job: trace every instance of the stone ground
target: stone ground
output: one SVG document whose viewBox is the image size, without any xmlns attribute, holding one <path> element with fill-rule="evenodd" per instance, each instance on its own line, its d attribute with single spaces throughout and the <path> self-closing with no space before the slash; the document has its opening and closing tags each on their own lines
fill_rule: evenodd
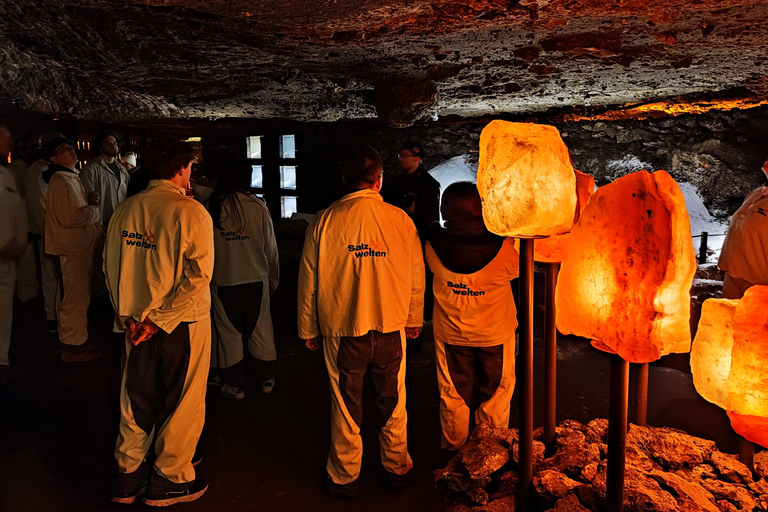
<svg viewBox="0 0 768 512">
<path fill-rule="evenodd" d="M 274 308 L 279 359 L 274 393 L 264 397 L 254 385 L 241 403 L 225 399 L 216 388 L 209 388 L 207 420 L 201 443 L 204 457 L 198 472 L 210 481 L 210 491 L 198 501 L 179 508 L 191 511 L 316 511 L 439 511 L 440 497 L 432 482 L 432 470 L 445 466 L 450 456 L 439 449 L 438 398 L 430 327 L 425 330 L 423 351 L 409 358 L 407 373 L 410 451 L 415 463 L 413 486 L 399 493 L 388 492 L 377 479 L 376 414 L 368 402 L 363 429 L 365 448 L 360 493 L 354 500 L 336 500 L 324 494 L 324 468 L 329 442 L 329 393 L 321 354 L 307 352 L 296 336 L 290 316 L 292 302 L 287 299 Z M 11 382 L 0 390 L 0 512 L 131 510 L 108 502 L 110 486 L 116 467 L 112 455 L 118 419 L 120 338 L 110 333 L 111 309 L 106 301 L 93 301 L 89 313 L 91 339 L 105 352 L 101 360 L 80 365 L 62 366 L 55 353 L 56 336 L 46 331 L 40 298 L 25 304 L 16 304 L 11 358 L 13 366 Z M 650 368 L 649 424 L 679 428 L 697 436 L 714 440 L 722 451 L 734 453 L 738 444 L 724 412 L 700 398 L 694 390 L 684 357 L 674 356 Z M 607 417 L 609 358 L 578 338 L 560 337 L 558 352 L 558 421 L 571 418 L 585 423 L 597 417 Z M 536 426 L 543 424 L 542 344 L 536 340 Z M 517 397 L 513 399 L 511 427 L 517 428 Z M 537 306 L 537 319 L 543 318 L 543 311 Z M 137 503 L 133 508 L 148 508 Z"/>
</svg>

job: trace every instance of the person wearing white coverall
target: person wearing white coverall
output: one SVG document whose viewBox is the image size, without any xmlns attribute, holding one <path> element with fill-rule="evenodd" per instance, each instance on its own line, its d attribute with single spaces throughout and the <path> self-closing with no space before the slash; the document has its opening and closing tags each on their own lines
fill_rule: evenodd
<svg viewBox="0 0 768 512">
<path fill-rule="evenodd" d="M 273 337 L 264 338 L 257 327 L 263 316 L 270 316 L 269 297 L 279 284 L 279 259 L 272 221 L 266 205 L 257 197 L 246 192 L 250 179 L 250 167 L 239 165 L 233 155 L 219 155 L 220 165 L 215 188 L 209 200 L 209 208 L 214 224 L 214 242 L 216 257 L 212 283 L 213 318 L 216 332 L 219 373 L 223 380 L 222 393 L 229 398 L 240 399 L 244 397 L 243 387 L 246 381 L 246 372 L 243 345 L 247 345 L 251 356 L 259 361 L 262 390 L 266 393 L 271 392 L 274 380 L 271 362 L 277 359 Z"/>
<path fill-rule="evenodd" d="M 63 138 L 54 138 L 44 145 L 43 152 L 47 154 L 51 164 L 41 177 L 47 183 L 45 229 L 45 252 L 55 257 L 58 283 L 57 298 L 58 328 L 62 362 L 83 362 L 97 359 L 101 355 L 94 344 L 88 342 L 87 313 L 91 295 L 90 283 L 94 248 L 100 243 L 101 229 L 101 219 L 97 206 L 100 198 L 94 192 L 87 196 L 80 181 L 76 166 L 78 159 L 73 143 Z"/>
<path fill-rule="evenodd" d="M 41 157 L 34 161 L 26 171 L 24 179 L 25 187 L 25 196 L 28 218 L 28 229 L 34 242 L 37 246 L 37 250 L 40 267 L 40 278 L 44 304 L 44 309 L 49 331 L 56 332 L 57 328 L 56 305 L 56 294 L 58 283 L 55 273 L 55 258 L 45 253 L 45 245 L 44 241 L 45 227 L 47 184 L 42 177 L 42 173 L 46 171 L 51 163 L 41 153 Z M 63 137 L 59 133 L 46 133 L 42 139 L 43 144 L 56 137 Z"/>
<path fill-rule="evenodd" d="M 129 198 L 118 207 L 111 219 L 104 250 L 104 271 L 118 326 L 126 332 L 120 400 L 121 415 L 115 453 L 118 466 L 118 476 L 112 502 L 133 503 L 140 494 L 147 492 L 142 501 L 151 506 L 164 506 L 197 499 L 207 490 L 208 482 L 196 476 L 192 460 L 205 420 L 205 395 L 211 348 L 210 285 L 214 264 L 213 230 L 210 216 L 203 206 L 185 195 L 192 166 L 198 154 L 188 143 L 162 142 L 147 150 L 147 158 L 152 179 L 147 189 Z M 153 469 L 147 457 L 154 436 L 155 457 Z"/>
<path fill-rule="evenodd" d="M 510 403 L 515 383 L 515 332 L 517 325 L 516 310 L 510 281 L 518 277 L 519 258 L 512 239 L 506 239 L 489 233 L 483 222 L 481 200 L 475 183 L 460 182 L 449 185 L 443 196 L 441 208 L 447 227 L 433 229 L 426 246 L 426 262 L 434 274 L 433 287 L 435 297 L 433 323 L 438 383 L 440 395 L 441 448 L 448 450 L 458 450 L 467 440 L 470 430 L 470 415 L 473 409 L 475 424 L 483 423 L 492 428 L 509 428 Z"/>
<path fill-rule="evenodd" d="M 718 267 L 726 272 L 723 285 L 723 298 L 738 299 L 742 297 L 747 289 L 754 285 L 768 285 L 768 186 L 762 186 L 750 193 L 742 205 L 732 217 L 718 263 Z M 761 167 L 768 178 L 768 158 Z"/>
<path fill-rule="evenodd" d="M 0 166 L 0 230 L 0 386 L 4 385 L 9 377 L 9 352 L 11 339 L 13 310 L 13 303 L 16 275 L 16 261 L 25 251 L 27 239 L 26 213 L 21 195 L 17 189 L 13 174 L 4 167 Z M 4 155 L 10 152 L 11 146 L 10 136 L 5 128 L 0 125 L 0 155 Z"/>
<path fill-rule="evenodd" d="M 379 435 L 382 478 L 393 489 L 403 488 L 408 482 L 412 462 L 407 447 L 407 416 L 405 404 L 405 352 L 406 334 L 410 339 L 418 336 L 423 320 L 424 266 L 420 240 L 413 222 L 403 210 L 384 202 L 379 192 L 382 184 L 382 159 L 374 149 L 365 147 L 355 153 L 344 167 L 344 181 L 352 191 L 318 214 L 306 232 L 298 283 L 298 333 L 312 351 L 322 344 L 331 388 L 331 446 L 326 468 L 328 491 L 333 494 L 351 497 L 356 494 L 362 457 L 361 435 L 363 380 L 370 380 L 375 402 L 385 421 Z"/>
</svg>

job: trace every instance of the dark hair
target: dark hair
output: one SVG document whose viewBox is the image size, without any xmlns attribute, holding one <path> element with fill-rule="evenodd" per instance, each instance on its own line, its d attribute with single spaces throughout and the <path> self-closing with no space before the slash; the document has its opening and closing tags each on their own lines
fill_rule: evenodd
<svg viewBox="0 0 768 512">
<path fill-rule="evenodd" d="M 376 150 L 369 146 L 363 146 L 353 152 L 343 165 L 343 176 L 346 183 L 349 187 L 355 187 L 363 184 L 374 185 L 383 172 L 383 161 L 381 156 Z"/>
<path fill-rule="evenodd" d="M 424 149 L 418 141 L 405 141 L 401 146 L 401 150 L 407 150 L 411 151 L 414 155 L 419 157 L 423 159 L 425 155 Z"/>
<path fill-rule="evenodd" d="M 250 179 L 250 166 L 244 161 L 237 159 L 233 153 L 227 150 L 218 150 L 210 154 L 205 160 L 206 175 L 210 178 L 212 172 L 218 179 L 213 193 L 210 199 L 209 209 L 215 228 L 222 229 L 222 222 L 231 218 L 234 224 L 233 229 L 240 231 L 245 228 L 245 217 L 242 205 L 237 193 L 247 191 Z M 223 203 L 228 203 L 227 216 L 221 217 L 224 212 Z"/>
<path fill-rule="evenodd" d="M 183 168 L 192 162 L 196 162 L 199 157 L 198 151 L 193 147 L 187 143 L 177 141 L 168 137 L 157 140 L 147 151 L 146 158 L 148 166 L 148 173 L 152 179 L 163 179 L 168 180 L 174 177 Z"/>
<path fill-rule="evenodd" d="M 118 145 L 118 149 L 120 149 L 121 143 L 121 139 L 118 135 L 114 130 L 107 129 L 100 132 L 92 139 L 91 144 L 91 150 L 93 155 L 96 156 L 100 155 L 102 150 L 102 144 L 105 139 L 110 136 L 114 137 Z"/>
<path fill-rule="evenodd" d="M 442 196 L 441 207 L 441 211 L 442 215 L 445 220 L 473 220 L 482 219 L 482 202 L 476 184 L 469 182 L 455 182 L 447 187 Z"/>
</svg>

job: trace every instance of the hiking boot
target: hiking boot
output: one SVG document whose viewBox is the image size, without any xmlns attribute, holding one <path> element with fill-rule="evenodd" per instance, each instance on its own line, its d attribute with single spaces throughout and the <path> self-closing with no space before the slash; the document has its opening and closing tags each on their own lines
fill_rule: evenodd
<svg viewBox="0 0 768 512">
<path fill-rule="evenodd" d="M 178 503 L 191 502 L 196 500 L 202 496 L 207 490 L 208 486 L 207 480 L 203 479 L 196 479 L 189 488 L 182 491 L 171 491 L 163 493 L 159 495 L 146 495 L 142 500 L 144 504 L 155 507 L 163 507 L 173 505 Z"/>
<path fill-rule="evenodd" d="M 207 385 L 216 386 L 220 387 L 224 384 L 223 380 L 221 378 L 217 373 L 216 375 L 210 376 L 207 382 Z"/>
<path fill-rule="evenodd" d="M 275 381 L 274 377 L 269 378 L 271 379 L 261 382 L 261 389 L 264 394 L 270 394 L 272 391 L 274 387 Z"/>
<path fill-rule="evenodd" d="M 102 354 L 93 344 L 87 344 L 86 349 L 79 353 L 66 350 L 62 350 L 61 355 L 61 360 L 63 363 L 82 362 L 89 362 L 100 358 Z"/>
<path fill-rule="evenodd" d="M 327 493 L 331 496 L 350 499 L 355 497 L 357 494 L 359 486 L 359 479 L 347 484 L 340 484 L 334 483 L 330 476 L 326 474 L 326 487 Z"/>
<path fill-rule="evenodd" d="M 228 398 L 235 400 L 240 400 L 244 399 L 245 395 L 244 391 L 240 387 L 231 386 L 225 382 L 221 388 L 223 395 Z"/>
<path fill-rule="evenodd" d="M 133 504 L 138 496 L 145 494 L 147 487 L 148 483 L 149 482 L 145 481 L 140 488 L 131 492 L 125 493 L 114 493 L 110 500 L 113 502 L 123 504 Z"/>
</svg>

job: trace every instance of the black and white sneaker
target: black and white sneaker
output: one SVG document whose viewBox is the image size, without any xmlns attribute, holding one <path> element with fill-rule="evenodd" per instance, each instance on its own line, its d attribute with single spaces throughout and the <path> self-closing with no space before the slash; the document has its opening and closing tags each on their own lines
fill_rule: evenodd
<svg viewBox="0 0 768 512">
<path fill-rule="evenodd" d="M 196 479 L 192 484 L 192 486 L 182 491 L 170 491 L 156 496 L 146 495 L 143 499 L 143 503 L 149 506 L 158 507 L 163 507 L 173 505 L 178 503 L 191 502 L 196 500 L 202 496 L 207 490 L 208 486 L 207 480 L 203 479 Z"/>
<path fill-rule="evenodd" d="M 145 494 L 148 484 L 146 480 L 140 488 L 134 491 L 127 493 L 114 493 L 110 500 L 113 502 L 123 504 L 133 504 L 138 496 Z"/>
</svg>

